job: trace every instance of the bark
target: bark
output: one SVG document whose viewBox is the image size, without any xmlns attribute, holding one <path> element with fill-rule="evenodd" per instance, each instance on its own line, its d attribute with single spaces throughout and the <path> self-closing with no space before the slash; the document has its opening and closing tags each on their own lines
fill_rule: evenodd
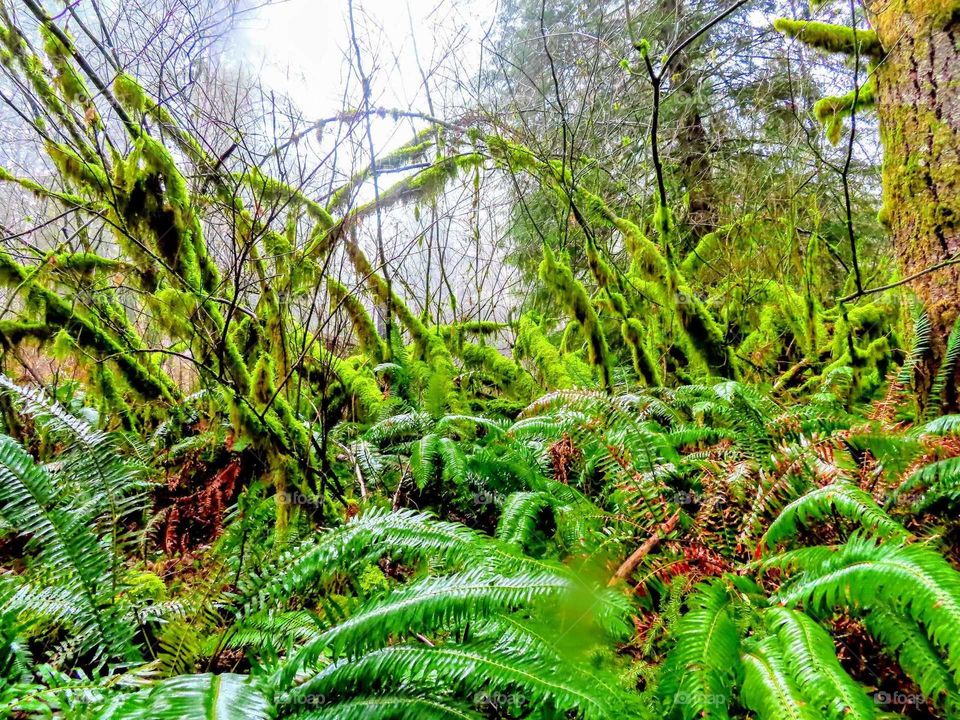
<svg viewBox="0 0 960 720">
<path fill-rule="evenodd" d="M 718 213 L 711 161 L 712 143 L 703 117 L 701 105 L 696 97 L 696 84 L 698 79 L 690 53 L 685 51 L 678 56 L 670 71 L 671 86 L 675 88 L 680 111 L 677 119 L 676 144 L 673 158 L 681 184 L 688 195 L 687 220 L 690 232 L 690 246 L 684 249 L 689 250 L 696 246 L 697 240 L 716 229 Z M 663 0 L 661 4 L 665 17 L 681 17 L 684 11 L 683 0 Z"/>
<path fill-rule="evenodd" d="M 884 151 L 883 181 L 885 197 L 880 219 L 889 226 L 904 277 L 945 261 L 960 253 L 960 0 L 871 0 L 868 6 L 871 25 L 876 30 L 885 53 L 877 67 L 877 108 Z M 945 348 L 947 338 L 960 310 L 960 266 L 954 265 L 923 275 L 909 284 L 925 306 L 934 330 L 932 353 L 917 375 L 921 401 L 925 401 Z M 957 372 L 948 384 L 944 401 L 948 410 L 957 408 Z"/>
</svg>

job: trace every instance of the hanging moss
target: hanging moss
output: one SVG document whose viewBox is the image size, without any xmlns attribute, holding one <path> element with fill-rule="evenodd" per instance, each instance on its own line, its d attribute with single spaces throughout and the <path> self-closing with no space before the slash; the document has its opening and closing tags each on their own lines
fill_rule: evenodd
<svg viewBox="0 0 960 720">
<path fill-rule="evenodd" d="M 549 389 L 568 389 L 574 387 L 574 382 L 563 362 L 561 354 L 542 331 L 537 323 L 528 315 L 524 315 L 519 319 L 514 353 L 518 359 L 530 359 L 539 372 L 543 380 L 543 384 Z"/>
<path fill-rule="evenodd" d="M 74 150 L 64 145 L 48 141 L 44 144 L 46 151 L 63 177 L 75 184 L 78 188 L 98 197 L 111 186 L 107 174 L 99 160 L 92 162 L 79 156 Z"/>
<path fill-rule="evenodd" d="M 127 109 L 133 112 L 141 112 L 145 110 L 147 103 L 147 95 L 143 88 L 136 80 L 126 73 L 122 72 L 118 74 L 113 83 L 113 92 L 119 102 Z"/>
<path fill-rule="evenodd" d="M 446 188 L 450 181 L 458 176 L 461 170 L 481 166 L 484 159 L 480 153 L 465 153 L 444 158 L 387 188 L 380 193 L 379 206 L 384 209 L 397 204 L 415 201 L 424 201 L 435 197 Z M 375 199 L 353 210 L 350 216 L 357 217 L 365 215 L 375 210 L 378 204 Z"/>
<path fill-rule="evenodd" d="M 698 242 L 695 248 L 684 258 L 679 267 L 680 271 L 685 277 L 690 277 L 705 265 L 717 254 L 721 247 L 721 243 L 719 235 L 715 232 L 711 232 L 704 235 Z"/>
<path fill-rule="evenodd" d="M 439 325 L 436 330 L 450 342 L 456 337 L 461 339 L 465 336 L 470 335 L 489 336 L 507 329 L 510 327 L 510 323 L 499 322 L 490 320 L 474 320 L 472 321 L 463 321 L 448 325 Z"/>
<path fill-rule="evenodd" d="M 852 115 L 855 111 L 873 107 L 875 103 L 876 83 L 875 76 L 871 76 L 869 80 L 855 92 L 851 91 L 841 96 L 832 96 L 823 98 L 814 104 L 813 111 L 815 116 L 826 128 L 827 136 L 831 143 L 835 145 L 839 142 L 843 126 L 843 119 Z"/>
<path fill-rule="evenodd" d="M 623 338 L 630 350 L 634 368 L 638 375 L 647 386 L 656 386 L 661 384 L 659 368 L 644 342 L 645 331 L 642 323 L 634 318 L 625 318 L 621 325 L 621 333 Z"/>
<path fill-rule="evenodd" d="M 103 257 L 95 253 L 87 252 L 69 253 L 49 253 L 44 260 L 44 267 L 63 272 L 74 272 L 84 276 L 89 276 L 98 270 L 113 271 L 125 266 L 121 261 Z"/>
<path fill-rule="evenodd" d="M 859 50 L 860 55 L 882 57 L 883 49 L 875 31 L 857 29 L 855 38 L 853 29 L 849 26 L 838 25 L 814 21 L 795 20 L 786 18 L 778 18 L 773 23 L 774 28 L 782 34 L 799 40 L 809 46 L 826 52 L 853 55 Z"/>
<path fill-rule="evenodd" d="M 47 340 L 53 336 L 53 331 L 47 324 L 43 323 L 14 320 L 0 320 L 0 347 L 7 349 L 15 348 L 22 344 L 25 340 L 32 339 L 43 341 Z"/>
<path fill-rule="evenodd" d="M 542 282 L 551 289 L 570 314 L 582 326 L 587 342 L 589 361 L 599 370 L 603 387 L 611 388 L 611 369 L 608 345 L 597 315 L 584 288 L 574 277 L 569 267 L 564 263 L 559 262 L 548 245 L 544 245 L 544 258 L 540 266 L 539 275 Z"/>
<path fill-rule="evenodd" d="M 45 25 L 41 25 L 39 29 L 43 40 L 44 48 L 56 72 L 56 82 L 67 102 L 83 102 L 91 97 L 85 84 L 74 67 L 69 49 L 63 45 L 62 41 Z"/>
<path fill-rule="evenodd" d="M 112 371 L 104 361 L 96 364 L 96 370 L 94 374 L 99 391 L 103 416 L 112 415 L 120 419 L 123 429 L 127 431 L 132 431 L 136 429 L 137 424 L 130 407 L 124 398 Z"/>
<path fill-rule="evenodd" d="M 614 270 L 601 256 L 592 238 L 588 236 L 585 241 L 587 264 L 599 287 L 606 293 L 615 312 L 626 318 L 630 314 L 623 293 L 623 288 L 619 277 Z"/>
<path fill-rule="evenodd" d="M 349 292 L 346 287 L 331 277 L 327 282 L 327 287 L 332 312 L 339 308 L 343 309 L 351 319 L 355 335 L 358 341 L 361 351 L 371 357 L 376 364 L 385 362 L 389 356 L 387 344 L 380 336 L 372 319 L 358 298 Z"/>
<path fill-rule="evenodd" d="M 535 385 L 530 375 L 512 359 L 505 356 L 494 347 L 483 344 L 464 342 L 458 347 L 458 353 L 467 367 L 479 369 L 487 373 L 494 384 L 500 391 L 511 397 L 526 400 L 532 399 Z"/>
<path fill-rule="evenodd" d="M 68 331 L 78 346 L 87 349 L 96 355 L 105 355 L 113 358 L 133 389 L 147 397 L 157 397 L 172 401 L 179 393 L 170 379 L 161 373 L 152 371 L 137 360 L 101 324 L 95 317 L 77 312 L 73 305 L 35 282 L 28 271 L 4 253 L 0 252 L 0 284 L 26 292 L 29 306 L 41 308 L 44 315 L 44 323 L 52 327 L 60 327 Z"/>
<path fill-rule="evenodd" d="M 325 351 L 318 351 L 326 354 L 326 360 L 332 371 L 346 391 L 360 406 L 365 417 L 374 418 L 378 416 L 384 404 L 384 397 L 379 385 L 373 375 L 362 369 L 356 358 L 341 359 L 331 355 Z"/>
<path fill-rule="evenodd" d="M 300 190 L 265 174 L 255 167 L 247 168 L 241 175 L 239 179 L 258 195 L 261 200 L 261 204 L 291 204 L 304 207 L 309 215 L 325 230 L 330 228 L 335 224 L 335 220 L 321 204 L 311 199 Z"/>
</svg>

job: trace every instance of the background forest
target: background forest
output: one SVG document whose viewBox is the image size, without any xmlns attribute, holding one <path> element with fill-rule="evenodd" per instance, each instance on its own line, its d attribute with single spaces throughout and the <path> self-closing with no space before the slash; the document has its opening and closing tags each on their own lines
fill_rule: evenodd
<svg viewBox="0 0 960 720">
<path fill-rule="evenodd" d="M 834 0 L 811 7 L 779 0 L 474 1 L 241 3 L 225 0 L 0 0 L 0 718 L 447 719 L 754 718 L 960 718 L 960 294 L 960 4 L 955 0 Z M 275 62 L 302 54 L 299 72 Z"/>
</svg>

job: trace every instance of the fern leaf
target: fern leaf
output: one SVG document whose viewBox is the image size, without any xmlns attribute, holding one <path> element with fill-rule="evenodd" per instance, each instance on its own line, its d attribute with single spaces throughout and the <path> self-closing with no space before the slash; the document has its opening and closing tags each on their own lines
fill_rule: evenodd
<svg viewBox="0 0 960 720">
<path fill-rule="evenodd" d="M 730 609 L 731 598 L 726 588 L 719 581 L 701 584 L 688 600 L 690 609 L 679 621 L 673 630 L 674 644 L 665 661 L 658 693 L 672 708 L 671 713 L 687 720 L 695 718 L 724 719 L 729 717 L 727 709 L 740 664 L 740 637 Z"/>
<path fill-rule="evenodd" d="M 791 674 L 783 657 L 785 651 L 776 636 L 770 636 L 755 645 L 753 649 L 743 655 L 744 679 L 741 693 L 744 704 L 762 720 L 821 720 L 822 716 L 804 696 Z"/>
<path fill-rule="evenodd" d="M 881 544 L 855 534 L 840 548 L 815 549 L 813 553 L 800 551 L 788 561 L 802 571 L 777 592 L 774 598 L 788 605 L 802 603 L 815 609 L 843 606 L 853 610 L 873 608 L 880 604 L 897 609 L 925 627 L 935 646 L 945 653 L 948 667 L 955 679 L 960 678 L 960 574 L 935 550 L 920 544 L 902 545 L 890 540 Z"/>
<path fill-rule="evenodd" d="M 870 720 L 876 716 L 875 702 L 865 691 L 840 665 L 833 642 L 825 630 L 805 614 L 788 609 L 774 607 L 765 611 L 764 616 L 772 630 L 776 631 L 784 651 L 783 655 L 787 666 L 802 693 L 816 704 L 818 711 L 837 720 Z"/>
<path fill-rule="evenodd" d="M 97 714 L 98 720 L 226 720 L 267 720 L 273 716 L 272 708 L 266 697 L 247 676 L 235 674 L 224 674 L 216 675 L 207 673 L 194 675 L 182 675 L 162 681 L 146 690 L 113 703 Z"/>
<path fill-rule="evenodd" d="M 866 530 L 880 537 L 907 538 L 908 532 L 878 507 L 869 494 L 848 482 L 838 480 L 830 484 L 814 489 L 785 506 L 762 537 L 758 547 L 772 547 L 782 540 L 795 534 L 800 526 L 830 517 L 835 513 L 858 524 Z"/>
</svg>

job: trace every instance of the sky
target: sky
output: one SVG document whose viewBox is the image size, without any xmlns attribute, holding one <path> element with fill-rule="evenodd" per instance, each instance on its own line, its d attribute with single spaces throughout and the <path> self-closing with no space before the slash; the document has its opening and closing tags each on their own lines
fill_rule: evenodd
<svg viewBox="0 0 960 720">
<path fill-rule="evenodd" d="M 462 40 L 457 44 L 458 59 L 468 64 L 479 63 L 480 55 L 479 39 L 496 12 L 496 0 L 355 0 L 354 13 L 364 55 L 365 70 L 372 78 L 374 103 L 382 106 L 426 110 L 417 55 L 426 67 L 437 61 L 454 36 L 463 32 Z M 342 92 L 345 85 L 345 53 L 351 51 L 347 0 L 283 0 L 261 7 L 245 19 L 239 30 L 239 43 L 244 59 L 268 86 L 288 94 L 308 116 L 324 117 L 343 108 Z"/>
</svg>

